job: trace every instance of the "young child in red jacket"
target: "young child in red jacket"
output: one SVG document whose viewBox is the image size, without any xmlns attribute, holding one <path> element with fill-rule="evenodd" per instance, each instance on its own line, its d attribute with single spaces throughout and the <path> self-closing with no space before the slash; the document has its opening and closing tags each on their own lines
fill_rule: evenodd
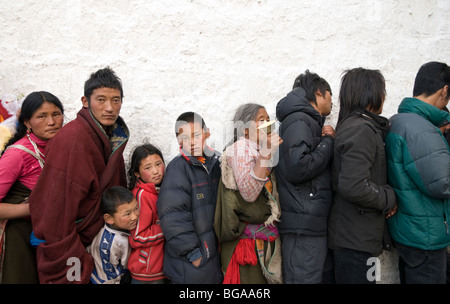
<svg viewBox="0 0 450 304">
<path fill-rule="evenodd" d="M 150 144 L 145 144 L 135 148 L 131 159 L 130 168 L 128 172 L 130 180 L 130 188 L 138 201 L 140 212 L 139 220 L 135 229 L 130 231 L 129 242 L 132 249 L 128 262 L 128 268 L 131 274 L 132 279 L 131 284 L 162 284 L 167 283 L 167 279 L 163 272 L 164 242 L 164 236 L 160 226 L 157 213 L 156 202 L 158 197 L 159 187 L 163 179 L 165 171 L 165 163 L 161 151 L 157 148 Z"/>
</svg>

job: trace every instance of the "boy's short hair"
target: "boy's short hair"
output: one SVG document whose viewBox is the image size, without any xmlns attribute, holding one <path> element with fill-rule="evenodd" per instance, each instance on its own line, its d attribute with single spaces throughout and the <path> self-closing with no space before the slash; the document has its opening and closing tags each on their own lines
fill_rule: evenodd
<svg viewBox="0 0 450 304">
<path fill-rule="evenodd" d="M 184 125 L 188 123 L 193 123 L 197 122 L 201 124 L 203 130 L 207 132 L 207 128 L 203 118 L 198 114 L 194 112 L 187 112 L 183 113 L 177 118 L 175 126 L 175 133 L 177 137 L 179 134 L 179 129 L 180 129 L 182 125 Z"/>
<path fill-rule="evenodd" d="M 95 72 L 91 74 L 89 79 L 85 81 L 84 90 L 84 95 L 90 103 L 90 97 L 95 89 L 102 88 L 111 88 L 120 90 L 121 100 L 123 97 L 123 92 L 121 80 L 110 67 L 106 67 Z"/>
<path fill-rule="evenodd" d="M 108 214 L 112 216 L 117 211 L 117 207 L 123 204 L 129 203 L 133 201 L 134 197 L 133 193 L 129 190 L 121 186 L 113 186 L 104 192 L 102 197 L 100 206 L 102 214 Z"/>
<path fill-rule="evenodd" d="M 416 76 L 414 84 L 413 92 L 413 96 L 419 96 L 425 94 L 426 97 L 431 96 L 446 85 L 450 85 L 450 67 L 446 63 L 436 62 L 428 62 L 421 66 Z M 450 89 L 447 95 L 447 99 L 450 95 Z"/>
<path fill-rule="evenodd" d="M 306 70 L 305 73 L 298 75 L 295 80 L 293 85 L 293 89 L 300 87 L 304 89 L 306 93 L 306 97 L 308 101 L 316 103 L 316 93 L 318 89 L 324 96 L 327 90 L 332 95 L 331 87 L 326 80 L 322 78 L 316 73 L 312 73 L 308 70 Z"/>
</svg>

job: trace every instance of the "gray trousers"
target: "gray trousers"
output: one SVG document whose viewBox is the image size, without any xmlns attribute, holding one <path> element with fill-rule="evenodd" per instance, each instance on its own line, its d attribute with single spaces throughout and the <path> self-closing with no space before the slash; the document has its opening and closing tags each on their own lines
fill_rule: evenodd
<svg viewBox="0 0 450 304">
<path fill-rule="evenodd" d="M 331 260 L 327 259 L 328 255 L 327 238 L 326 236 L 312 236 L 289 233 L 281 235 L 284 283 L 289 284 L 309 284 L 332 283 L 328 280 L 332 280 L 334 276 L 332 273 L 333 266 Z"/>
</svg>

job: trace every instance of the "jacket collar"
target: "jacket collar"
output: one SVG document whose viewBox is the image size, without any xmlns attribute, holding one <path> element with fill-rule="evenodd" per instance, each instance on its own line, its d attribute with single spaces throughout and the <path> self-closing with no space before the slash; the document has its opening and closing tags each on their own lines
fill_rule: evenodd
<svg viewBox="0 0 450 304">
<path fill-rule="evenodd" d="M 380 115 L 371 112 L 364 109 L 365 110 L 358 110 L 354 111 L 344 119 L 339 122 L 336 127 L 336 130 L 340 128 L 340 127 L 344 122 L 348 120 L 356 117 L 360 117 L 368 121 L 374 130 L 378 129 L 379 130 L 383 133 L 383 137 L 389 130 L 389 120 L 386 118 Z"/>
<path fill-rule="evenodd" d="M 30 135 L 30 139 L 37 144 L 37 146 L 43 149 L 45 148 L 48 142 L 48 140 L 43 140 L 38 138 L 35 134 L 31 132 Z"/>
<path fill-rule="evenodd" d="M 389 127 L 389 121 L 388 119 L 384 117 L 371 112 L 366 110 L 364 110 L 361 114 L 361 116 L 373 121 L 375 123 L 382 129 L 388 129 Z"/>
<path fill-rule="evenodd" d="M 105 155 L 111 156 L 118 148 L 127 143 L 129 136 L 129 130 L 123 119 L 119 116 L 116 122 L 113 127 L 111 134 L 107 135 L 105 131 L 100 124 L 94 117 L 91 112 L 89 108 L 84 107 L 78 112 L 78 116 L 84 119 L 91 128 L 96 133 L 98 138 L 102 143 Z"/>
<path fill-rule="evenodd" d="M 217 160 L 219 156 L 218 155 L 217 151 L 208 146 L 206 146 L 205 152 L 205 159 L 207 167 L 208 167 L 214 164 L 215 163 L 210 163 L 214 160 Z M 180 153 L 183 158 L 190 164 L 196 165 L 199 166 L 203 166 L 203 164 L 195 157 L 187 153 L 182 149 L 180 147 Z"/>
<path fill-rule="evenodd" d="M 159 189 L 154 183 L 145 183 L 139 179 L 138 180 L 136 184 L 136 188 L 137 187 L 140 189 L 142 189 L 151 193 L 158 195 Z"/>
<path fill-rule="evenodd" d="M 117 229 L 106 223 L 105 222 L 104 228 L 107 230 L 111 233 L 116 234 L 120 234 L 126 237 L 128 237 L 130 235 L 129 231 L 121 229 Z"/>
<path fill-rule="evenodd" d="M 420 100 L 416 98 L 404 98 L 400 105 L 399 104 L 398 113 L 414 113 L 419 115 L 430 121 L 433 125 L 438 126 L 446 122 L 450 122 L 450 114 L 447 112 L 441 110 L 434 106 Z"/>
</svg>

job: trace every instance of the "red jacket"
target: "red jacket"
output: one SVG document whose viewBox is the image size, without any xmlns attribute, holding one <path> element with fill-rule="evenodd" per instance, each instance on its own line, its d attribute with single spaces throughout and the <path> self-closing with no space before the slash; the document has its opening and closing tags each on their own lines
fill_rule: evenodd
<svg viewBox="0 0 450 304">
<path fill-rule="evenodd" d="M 164 236 L 159 223 L 157 212 L 156 203 L 158 195 L 158 191 L 153 183 L 144 183 L 139 180 L 132 192 L 137 199 L 140 210 L 139 220 L 135 229 L 130 231 L 129 242 L 132 249 L 128 262 L 128 268 L 133 278 L 137 280 L 146 281 L 154 281 L 166 278 L 163 273 L 164 241 Z"/>
<path fill-rule="evenodd" d="M 29 198 L 32 223 L 36 237 L 46 241 L 37 247 L 37 261 L 40 283 L 88 283 L 93 269 L 93 261 L 91 255 L 85 250 L 103 226 L 104 222 L 100 209 L 101 196 L 106 189 L 117 185 L 126 186 L 126 175 L 124 161 L 122 154 L 127 142 L 129 132 L 123 120 L 119 117 L 113 135 L 110 139 L 94 119 L 88 108 L 82 108 L 78 113 L 77 118 L 65 125 L 47 145 L 46 162 L 37 182 Z"/>
</svg>

